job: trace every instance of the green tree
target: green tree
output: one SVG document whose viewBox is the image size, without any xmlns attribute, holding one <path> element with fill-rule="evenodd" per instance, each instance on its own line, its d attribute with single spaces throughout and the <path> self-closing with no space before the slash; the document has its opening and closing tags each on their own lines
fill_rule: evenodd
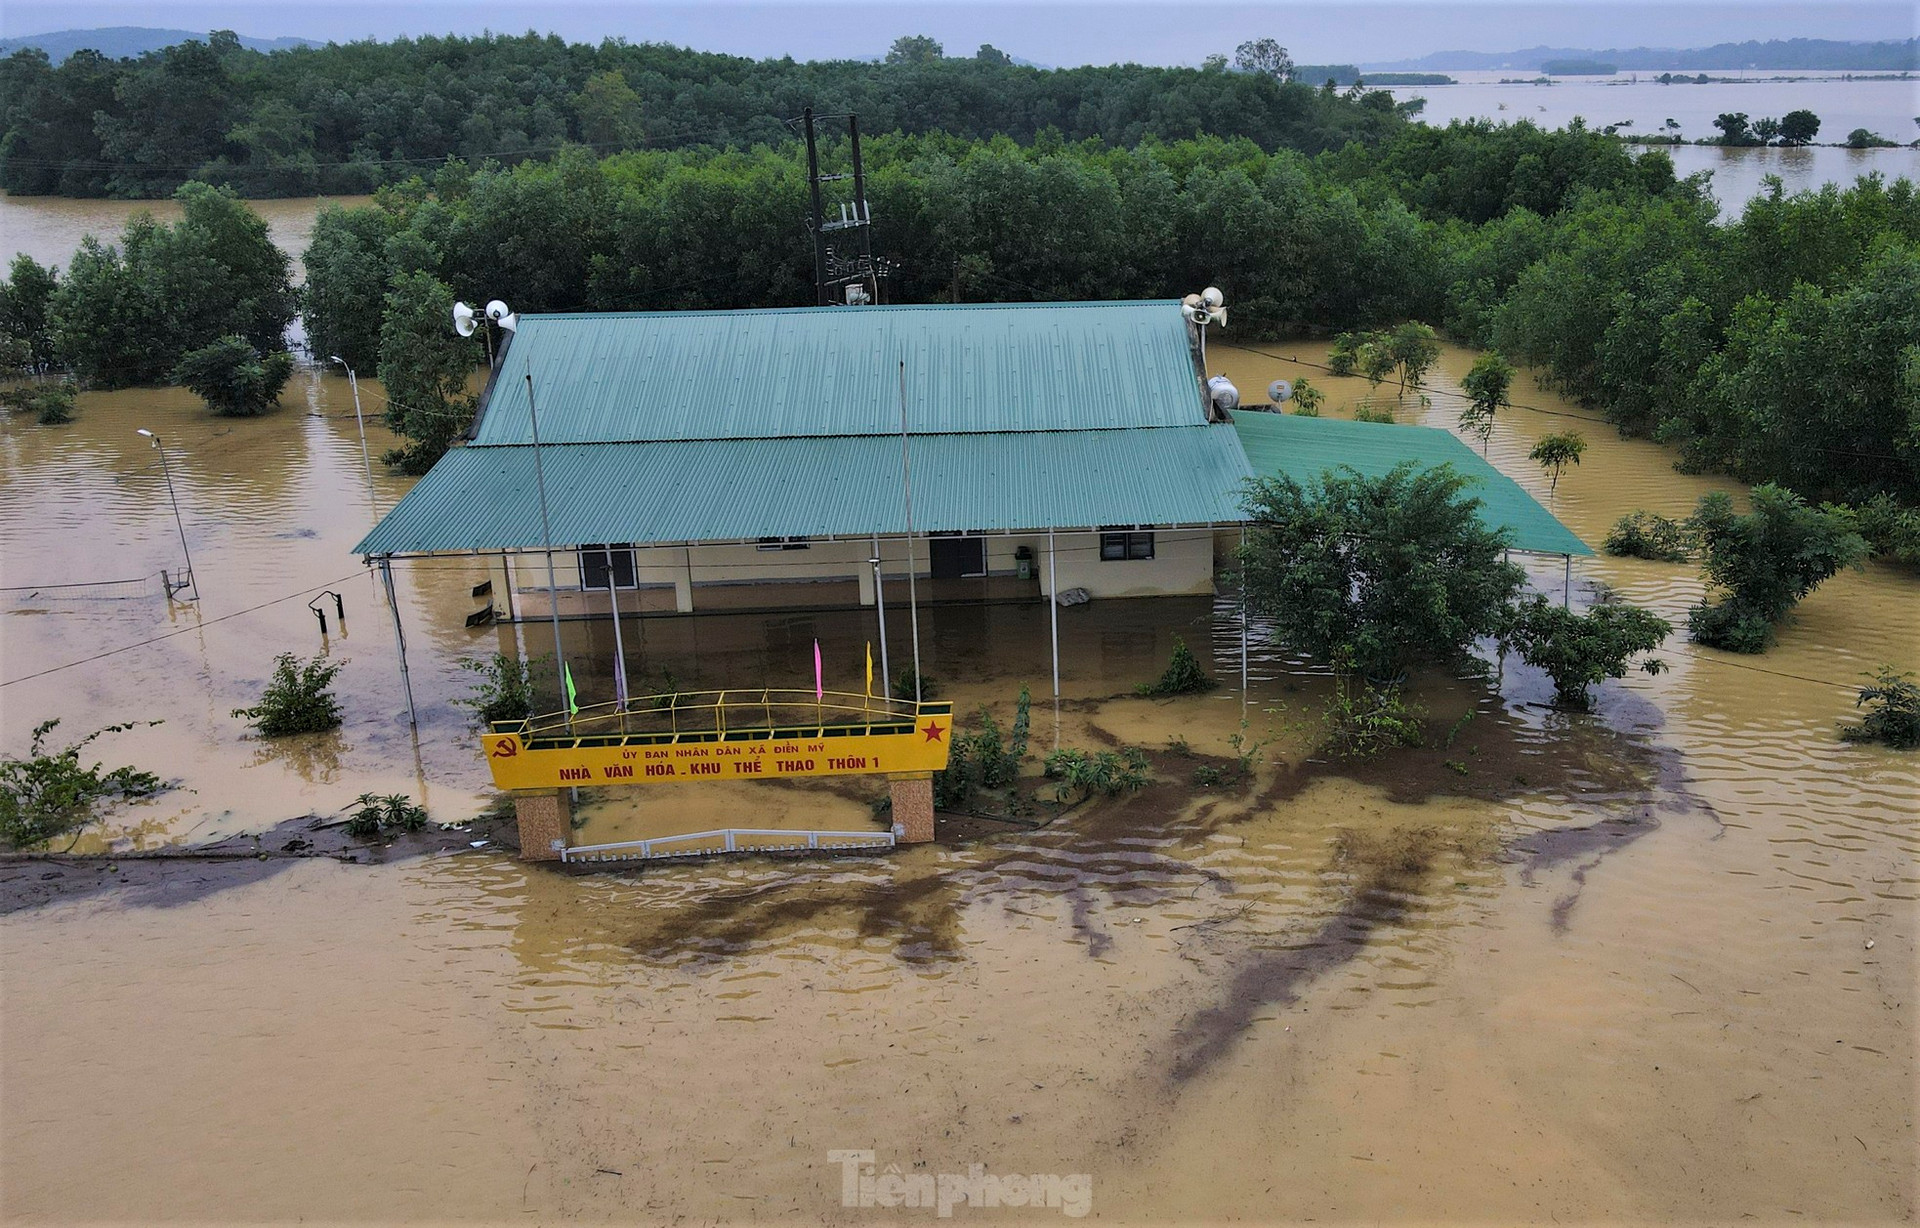
<svg viewBox="0 0 1920 1228">
<path fill-rule="evenodd" d="M 1763 146 L 1770 145 L 1781 134 L 1782 126 L 1781 120 L 1773 117 L 1762 117 L 1752 122 L 1752 131 L 1758 143 Z"/>
<path fill-rule="evenodd" d="M 1435 332 L 1430 326 L 1416 321 L 1408 321 L 1396 327 L 1387 337 L 1386 348 L 1400 372 L 1400 386 L 1403 393 L 1410 387 L 1418 391 L 1423 385 L 1426 374 L 1439 358 L 1440 348 Z"/>
<path fill-rule="evenodd" d="M 941 60 L 945 54 L 942 44 L 930 36 L 922 35 L 903 35 L 896 39 L 886 55 L 886 62 L 890 64 L 932 64 Z"/>
<path fill-rule="evenodd" d="M 347 209 L 328 203 L 320 208 L 302 261 L 307 271 L 307 282 L 301 300 L 301 313 L 313 354 L 323 362 L 338 354 L 354 369 L 371 372 L 379 360 L 381 312 L 373 307 L 384 299 L 389 268 L 385 246 L 393 233 L 393 216 L 377 206 Z"/>
<path fill-rule="evenodd" d="M 293 371 L 292 355 L 283 350 L 264 355 L 242 336 L 230 335 L 184 355 L 173 373 L 173 380 L 200 396 L 219 416 L 240 417 L 259 415 L 276 406 L 281 392 Z"/>
<path fill-rule="evenodd" d="M 1735 514 L 1731 498 L 1721 491 L 1703 497 L 1692 520 L 1704 555 L 1704 575 L 1717 598 L 1689 610 L 1689 629 L 1695 641 L 1734 652 L 1762 653 L 1795 604 L 1842 568 L 1858 564 L 1867 554 L 1867 546 L 1845 514 L 1813 508 L 1790 491 L 1768 483 L 1752 489 L 1752 511 L 1745 515 Z"/>
<path fill-rule="evenodd" d="M 989 44 L 982 43 L 976 52 L 974 58 L 977 63 L 997 67 L 1010 67 L 1013 63 L 1012 57 L 1007 53 Z"/>
<path fill-rule="evenodd" d="M 1656 650 L 1672 630 L 1671 624 L 1644 609 L 1623 603 L 1606 603 L 1580 615 L 1537 596 L 1517 608 L 1501 639 L 1527 662 L 1545 671 L 1554 682 L 1558 700 L 1569 707 L 1586 708 L 1590 701 L 1590 688 L 1605 678 L 1623 678 L 1628 671 L 1628 662 L 1636 655 Z M 1665 670 L 1663 661 L 1648 657 L 1637 667 L 1651 675 Z"/>
<path fill-rule="evenodd" d="M 427 273 L 413 273 L 398 278 L 386 297 L 380 349 L 379 376 L 387 397 L 387 424 L 410 442 L 382 458 L 409 473 L 424 473 L 447 449 L 472 416 L 475 400 L 466 388 L 477 364 L 476 341 L 461 338 L 453 331 L 450 314 L 454 298 L 451 289 Z"/>
<path fill-rule="evenodd" d="M 1755 143 L 1755 138 L 1750 130 L 1748 116 L 1744 113 L 1721 113 L 1713 122 L 1713 126 L 1720 130 L 1721 134 L 1718 144 L 1730 146 L 1747 146 Z"/>
<path fill-rule="evenodd" d="M 103 735 L 136 728 L 131 722 L 101 728 L 58 751 L 48 752 L 44 739 L 61 721 L 54 719 L 43 722 L 33 730 L 27 758 L 0 757 L 0 838 L 16 849 L 35 849 L 63 836 L 75 836 L 98 819 L 101 805 L 110 800 L 129 800 L 152 795 L 166 787 L 157 775 L 128 766 L 105 770 L 100 762 L 84 768 L 80 761 L 81 751 Z"/>
<path fill-rule="evenodd" d="M 0 340 L 11 342 L 19 358 L 18 365 L 34 370 L 42 369 L 54 360 L 54 348 L 49 319 L 50 304 L 57 287 L 56 271 L 40 265 L 28 253 L 20 252 L 13 257 L 8 278 L 0 283 Z"/>
<path fill-rule="evenodd" d="M 1803 146 L 1812 142 L 1819 132 L 1821 124 L 1817 115 L 1807 109 L 1798 109 L 1787 113 L 1780 118 L 1779 133 L 1782 144 L 1792 146 Z"/>
<path fill-rule="evenodd" d="M 1510 406 L 1510 390 L 1516 369 L 1496 352 L 1487 352 L 1478 356 L 1461 384 L 1469 401 L 1461 413 L 1459 421 L 1462 431 L 1482 441 L 1484 456 L 1498 411 Z"/>
<path fill-rule="evenodd" d="M 1549 433 L 1539 440 L 1529 454 L 1529 458 L 1539 465 L 1550 476 L 1550 499 L 1557 486 L 1557 481 L 1566 467 L 1578 465 L 1587 446 L 1584 436 L 1577 432 Z"/>
<path fill-rule="evenodd" d="M 1407 462 L 1376 478 L 1347 468 L 1326 473 L 1307 486 L 1282 476 L 1250 483 L 1245 502 L 1251 525 L 1242 556 L 1247 568 L 1247 600 L 1252 611 L 1274 619 L 1275 633 L 1290 647 L 1342 672 L 1389 680 L 1420 663 L 1458 664 L 1476 639 L 1503 627 L 1508 605 L 1525 580 L 1523 571 L 1505 560 L 1507 538 L 1480 519 L 1479 500 L 1466 494 L 1468 480 L 1446 466 L 1422 470 Z"/>
<path fill-rule="evenodd" d="M 581 91 L 570 99 L 578 119 L 580 139 L 590 146 L 604 151 L 625 148 L 640 142 L 644 135 L 644 105 L 641 96 L 633 90 L 621 72 L 609 70 L 589 77 Z"/>
<path fill-rule="evenodd" d="M 1295 66 L 1286 48 L 1270 37 L 1244 41 L 1236 48 L 1234 66 L 1238 71 L 1256 73 L 1282 81 L 1291 80 Z"/>
</svg>

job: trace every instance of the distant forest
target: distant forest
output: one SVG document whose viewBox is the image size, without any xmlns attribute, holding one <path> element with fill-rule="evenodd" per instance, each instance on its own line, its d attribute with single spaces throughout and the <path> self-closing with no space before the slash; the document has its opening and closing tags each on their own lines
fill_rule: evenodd
<svg viewBox="0 0 1920 1228">
<path fill-rule="evenodd" d="M 363 193 L 432 169 L 450 157 L 511 165 L 576 142 L 598 150 L 779 146 L 796 139 L 791 121 L 810 105 L 822 114 L 857 113 L 865 131 L 1033 139 L 1045 133 L 1122 145 L 1205 133 L 1309 153 L 1378 140 L 1406 123 L 1389 93 L 1290 83 L 1284 71 L 1227 71 L 1224 56 L 1199 69 L 1131 65 L 1047 70 L 1022 66 L 989 45 L 966 57 L 948 57 L 932 39 L 901 39 L 885 62 L 754 60 L 654 44 L 570 44 L 555 36 L 434 37 L 257 52 L 226 31 L 132 58 L 112 59 L 84 49 L 55 66 L 44 51 L 25 48 L 0 61 L 0 187 L 16 195 L 164 197 L 189 180 L 229 185 L 246 197 Z"/>
<path fill-rule="evenodd" d="M 1920 71 L 1920 37 L 1903 41 L 1853 42 L 1801 39 L 1725 43 L 1696 49 L 1639 48 L 1606 50 L 1541 47 L 1504 52 L 1443 51 L 1413 60 L 1369 65 L 1369 75 L 1376 70 L 1496 70 L 1504 68 L 1542 68 L 1550 60 L 1598 60 L 1628 71 L 1761 69 L 1765 70 Z"/>
</svg>

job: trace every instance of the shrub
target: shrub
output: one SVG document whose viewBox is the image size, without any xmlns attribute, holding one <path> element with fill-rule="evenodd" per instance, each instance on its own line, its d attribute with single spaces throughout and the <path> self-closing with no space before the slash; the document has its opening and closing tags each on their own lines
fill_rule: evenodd
<svg viewBox="0 0 1920 1228">
<path fill-rule="evenodd" d="M 1116 796 L 1124 792 L 1136 792 L 1147 783 L 1149 762 L 1145 753 L 1137 748 L 1127 747 L 1118 752 L 1104 751 L 1093 753 L 1065 747 L 1048 755 L 1044 765 L 1047 777 L 1059 780 L 1055 795 L 1056 801 L 1065 801 L 1071 794 L 1078 793 L 1082 800 L 1095 796 Z"/>
<path fill-rule="evenodd" d="M 61 750 L 49 753 L 45 748 L 45 737 L 61 723 L 57 718 L 40 723 L 33 731 L 27 759 L 0 758 L 0 838 L 17 849 L 35 849 L 65 835 L 77 835 L 98 818 L 100 804 L 112 798 L 121 800 L 149 796 L 164 788 L 159 776 L 128 766 L 105 770 L 99 761 L 87 768 L 80 765 L 80 752 L 101 736 L 134 728 L 135 722 L 104 726 Z"/>
<path fill-rule="evenodd" d="M 1553 681 L 1559 701 L 1572 707 L 1587 707 L 1590 687 L 1605 678 L 1624 678 L 1629 657 L 1656 649 L 1672 630 L 1671 624 L 1646 610 L 1626 604 L 1603 604 L 1581 616 L 1538 597 L 1516 610 L 1513 624 L 1504 637 L 1526 662 L 1546 671 Z M 1649 675 L 1664 671 L 1664 662 L 1651 657 L 1639 665 Z"/>
<path fill-rule="evenodd" d="M 893 696 L 900 699 L 911 700 L 915 697 L 916 680 L 919 687 L 919 698 L 923 701 L 930 701 L 938 697 L 940 690 L 936 677 L 929 675 L 917 675 L 912 665 L 905 665 L 895 672 L 892 687 Z"/>
<path fill-rule="evenodd" d="M 1226 775 L 1219 767 L 1211 765 L 1200 765 L 1195 768 L 1193 774 L 1193 782 L 1197 787 L 1208 788 L 1219 786 L 1226 782 Z"/>
<path fill-rule="evenodd" d="M 425 827 L 429 816 L 424 807 L 417 805 L 406 795 L 377 795 L 365 793 L 356 798 L 357 809 L 345 825 L 348 834 L 358 837 L 373 837 L 383 832 L 396 831 L 417 832 Z"/>
<path fill-rule="evenodd" d="M 978 709 L 969 733 L 953 733 L 947 768 L 934 773 L 933 782 L 936 808 L 956 811 L 969 805 L 979 788 L 998 789 L 1012 785 L 1026 756 L 1030 725 L 1030 690 L 1023 686 L 1017 701 L 1011 734 L 1004 734 L 987 708 Z"/>
<path fill-rule="evenodd" d="M 1160 697 L 1202 693 L 1217 687 L 1217 682 L 1203 671 L 1182 637 L 1174 635 L 1174 646 L 1168 666 L 1157 681 L 1135 685 L 1135 694 L 1145 697 Z"/>
<path fill-rule="evenodd" d="M 76 395 L 76 387 L 70 380 L 53 383 L 32 383 L 16 385 L 0 391 L 0 407 L 33 413 L 38 423 L 44 425 L 64 424 L 73 421 Z"/>
<path fill-rule="evenodd" d="M 289 652 L 277 657 L 275 668 L 259 704 L 253 707 L 234 709 L 231 715 L 250 720 L 262 736 L 273 737 L 330 730 L 343 723 L 340 704 L 329 688 L 332 680 L 343 667 L 343 663 L 331 662 L 319 657 L 304 663 Z"/>
<path fill-rule="evenodd" d="M 242 336 L 229 335 L 183 355 L 173 372 L 174 381 L 189 388 L 220 416 L 238 417 L 257 416 L 274 407 L 293 370 L 292 356 L 284 350 L 264 355 Z"/>
<path fill-rule="evenodd" d="M 1639 509 L 1617 521 L 1606 538 L 1603 548 L 1610 555 L 1669 562 L 1685 562 L 1691 557 L 1693 546 L 1693 533 L 1688 523 Z"/>
<path fill-rule="evenodd" d="M 1389 407 L 1363 403 L 1355 408 L 1354 421 L 1379 424 L 1392 424 L 1396 421 L 1393 410 Z"/>
<path fill-rule="evenodd" d="M 1840 736 L 1848 742 L 1875 742 L 1897 749 L 1909 750 L 1920 748 L 1920 686 L 1911 681 L 1913 673 L 1896 673 L 1891 666 L 1882 666 L 1874 677 L 1874 683 L 1859 689 L 1855 707 L 1867 707 L 1866 715 L 1860 722 L 1843 726 Z"/>
<path fill-rule="evenodd" d="M 1920 509 L 1902 507 L 1889 495 L 1882 493 L 1853 509 L 1857 529 L 1869 545 L 1874 555 L 1910 568 L 1920 568 Z"/>
<path fill-rule="evenodd" d="M 1479 501 L 1467 493 L 1467 479 L 1446 466 L 1421 470 L 1408 462 L 1374 478 L 1346 468 L 1324 473 L 1308 487 L 1283 477 L 1251 482 L 1245 501 L 1251 523 L 1241 556 L 1247 567 L 1247 597 L 1251 611 L 1274 620 L 1274 632 L 1285 645 L 1335 669 L 1381 679 L 1396 677 L 1415 663 L 1465 665 L 1474 640 L 1504 627 L 1509 602 L 1525 580 L 1524 571 L 1503 559 L 1507 538 L 1478 518 Z"/>
<path fill-rule="evenodd" d="M 1729 496 L 1719 491 L 1703 497 L 1693 519 L 1705 557 L 1705 578 L 1722 594 L 1718 601 L 1694 607 L 1689 614 L 1689 629 L 1695 641 L 1734 652 L 1758 653 L 1771 642 L 1775 627 L 1802 598 L 1844 566 L 1857 565 L 1867 552 L 1867 545 L 1855 530 L 1851 515 L 1839 509 L 1812 509 L 1797 494 L 1767 483 L 1752 490 L 1752 513 L 1736 516 Z"/>
<path fill-rule="evenodd" d="M 551 654 L 531 662 L 496 651 L 490 659 L 464 659 L 460 668 L 478 675 L 469 694 L 455 702 L 474 711 L 483 724 L 490 725 L 501 722 L 523 721 L 534 715 L 535 690 L 533 676 L 534 666 L 550 664 Z"/>
<path fill-rule="evenodd" d="M 1324 717 L 1327 735 L 1323 746 L 1332 753 L 1346 758 L 1366 758 L 1394 746 L 1418 746 L 1422 740 L 1421 709 L 1405 702 L 1398 684 L 1355 684 L 1343 676 L 1337 682 L 1335 694 L 1330 700 Z"/>
<path fill-rule="evenodd" d="M 1327 365 L 1331 374 L 1338 376 L 1350 376 L 1356 372 L 1359 359 L 1358 355 L 1361 339 L 1352 333 L 1342 333 L 1335 336 L 1328 355 Z"/>
<path fill-rule="evenodd" d="M 1290 412 L 1296 416 L 1317 417 L 1325 398 L 1325 393 L 1320 389 L 1312 385 L 1307 378 L 1303 377 L 1295 381 Z"/>
</svg>

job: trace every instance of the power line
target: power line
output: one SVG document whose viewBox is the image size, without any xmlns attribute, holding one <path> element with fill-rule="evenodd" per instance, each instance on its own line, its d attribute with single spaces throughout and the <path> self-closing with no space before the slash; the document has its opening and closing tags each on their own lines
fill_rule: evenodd
<svg viewBox="0 0 1920 1228">
<path fill-rule="evenodd" d="M 177 629 L 145 640 L 103 651 L 84 658 L 0 682 L 0 688 L 46 676 L 140 648 L 279 604 L 325 590 L 351 579 L 361 573 L 357 571 L 328 581 L 224 615 L 198 621 L 194 625 Z"/>
</svg>

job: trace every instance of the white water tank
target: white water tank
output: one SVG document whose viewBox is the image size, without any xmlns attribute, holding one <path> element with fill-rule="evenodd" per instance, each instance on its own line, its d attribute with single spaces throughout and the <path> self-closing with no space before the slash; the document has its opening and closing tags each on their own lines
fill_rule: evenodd
<svg viewBox="0 0 1920 1228">
<path fill-rule="evenodd" d="M 1210 400 L 1215 408 L 1224 411 L 1231 411 L 1239 406 L 1239 393 L 1234 384 L 1224 375 L 1216 375 L 1208 379 L 1207 384 Z"/>
</svg>

